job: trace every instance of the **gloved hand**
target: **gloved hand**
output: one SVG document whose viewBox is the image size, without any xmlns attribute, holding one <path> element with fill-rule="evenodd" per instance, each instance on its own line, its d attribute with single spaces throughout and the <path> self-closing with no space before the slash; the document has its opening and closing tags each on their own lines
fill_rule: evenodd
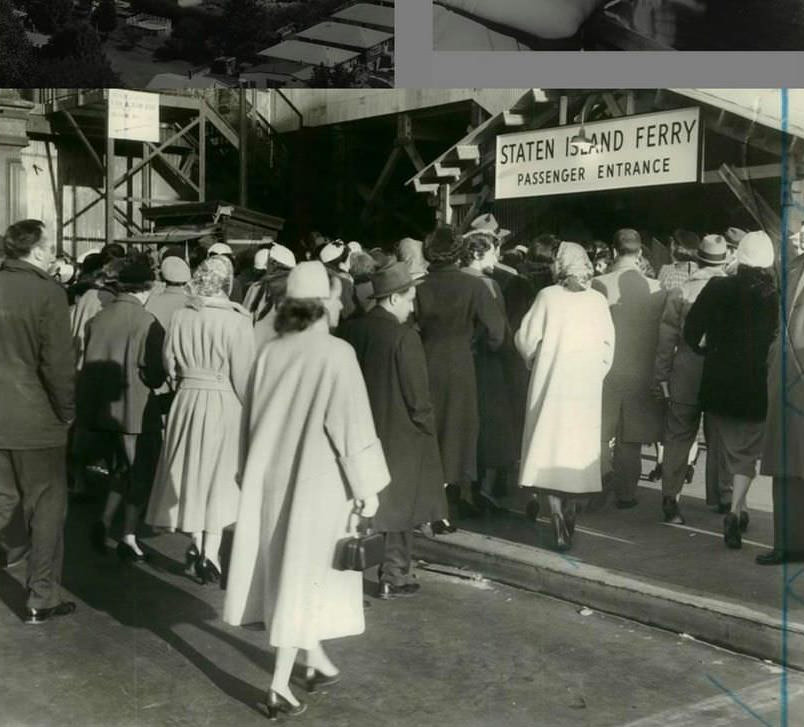
<svg viewBox="0 0 804 727">
<path fill-rule="evenodd" d="M 379 499 L 377 495 L 374 495 L 363 500 L 357 500 L 355 504 L 361 516 L 368 518 L 373 517 L 377 512 L 379 505 Z"/>
</svg>

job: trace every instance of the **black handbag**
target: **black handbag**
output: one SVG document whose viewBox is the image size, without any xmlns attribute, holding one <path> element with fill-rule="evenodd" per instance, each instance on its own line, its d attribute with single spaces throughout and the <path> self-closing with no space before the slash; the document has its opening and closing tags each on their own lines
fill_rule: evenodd
<svg viewBox="0 0 804 727">
<path fill-rule="evenodd" d="M 335 570 L 348 571 L 363 571 L 374 566 L 380 565 L 384 561 L 385 547 L 385 539 L 382 533 L 373 532 L 370 518 L 362 518 L 358 512 L 353 514 L 357 514 L 360 519 L 358 526 L 358 534 L 341 539 L 336 543 L 334 566 Z"/>
</svg>

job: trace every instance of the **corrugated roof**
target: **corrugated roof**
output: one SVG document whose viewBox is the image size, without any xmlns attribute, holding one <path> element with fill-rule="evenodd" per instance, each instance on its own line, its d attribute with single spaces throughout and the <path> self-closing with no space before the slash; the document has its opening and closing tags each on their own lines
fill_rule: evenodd
<svg viewBox="0 0 804 727">
<path fill-rule="evenodd" d="M 394 31 L 394 8 L 364 3 L 359 3 L 333 14 L 332 18 L 349 22 L 366 23 L 386 28 L 390 31 Z"/>
<path fill-rule="evenodd" d="M 260 51 L 259 55 L 270 58 L 289 60 L 316 66 L 322 64 L 328 67 L 333 67 L 346 62 L 359 56 L 358 53 L 328 46 L 291 39 Z"/>
<path fill-rule="evenodd" d="M 350 24 L 327 21 L 313 26 L 302 31 L 296 35 L 300 38 L 333 43 L 363 50 L 377 46 L 392 39 L 393 34 Z"/>
</svg>

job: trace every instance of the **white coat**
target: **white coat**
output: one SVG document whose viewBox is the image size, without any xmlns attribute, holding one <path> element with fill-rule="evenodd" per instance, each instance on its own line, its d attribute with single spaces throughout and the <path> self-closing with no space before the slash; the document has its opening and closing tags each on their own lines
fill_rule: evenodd
<svg viewBox="0 0 804 727">
<path fill-rule="evenodd" d="M 164 364 L 169 377 L 177 382 L 178 388 L 168 416 L 165 440 L 145 521 L 152 526 L 191 533 L 204 531 L 217 534 L 236 519 L 239 491 L 236 479 L 242 457 L 242 404 L 254 355 L 254 338 L 250 314 L 239 305 L 224 298 L 202 298 L 203 308 L 184 307 L 173 314 L 163 351 Z"/>
<path fill-rule="evenodd" d="M 541 290 L 515 335 L 515 344 L 531 371 L 526 408 L 519 482 L 523 486 L 576 494 L 596 492 L 601 490 L 600 454 L 603 380 L 611 365 L 614 348 L 614 328 L 606 299 L 595 290 L 570 292 L 558 284 Z"/>
<path fill-rule="evenodd" d="M 366 389 L 352 346 L 315 325 L 302 332 L 285 334 L 264 345 L 258 353 L 248 391 L 246 406 L 248 449 L 242 477 L 242 489 L 223 613 L 224 621 L 233 625 L 264 621 L 271 646 L 309 649 L 324 640 L 363 632 L 362 573 L 334 568 L 336 543 L 347 535 L 353 501 L 379 493 L 391 480 L 373 422 Z"/>
</svg>

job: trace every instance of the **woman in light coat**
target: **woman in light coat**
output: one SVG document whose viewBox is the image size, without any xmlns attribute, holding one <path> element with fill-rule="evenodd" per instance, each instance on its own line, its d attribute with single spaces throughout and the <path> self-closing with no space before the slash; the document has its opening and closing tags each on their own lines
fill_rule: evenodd
<svg viewBox="0 0 804 727">
<path fill-rule="evenodd" d="M 308 688 L 337 682 L 340 674 L 322 649 L 321 641 L 364 632 L 361 572 L 336 569 L 335 554 L 338 541 L 347 537 L 355 509 L 370 517 L 377 511 L 378 494 L 391 480 L 375 429 L 366 389 L 355 353 L 349 344 L 329 334 L 340 318 L 340 279 L 333 275 L 331 287 L 324 266 L 318 261 L 300 263 L 288 276 L 286 297 L 278 308 L 275 326 L 278 337 L 265 344 L 259 351 L 249 384 L 245 413 L 248 447 L 242 474 L 242 489 L 223 613 L 224 622 L 235 625 L 264 621 L 270 645 L 277 649 L 274 672 L 265 707 L 269 717 L 285 714 L 299 714 L 306 708 L 291 692 L 288 681 L 299 650 L 308 669 Z"/>
<path fill-rule="evenodd" d="M 186 306 L 173 314 L 164 349 L 164 362 L 169 377 L 178 388 L 168 416 L 165 441 L 145 521 L 154 527 L 191 533 L 192 541 L 186 557 L 188 570 L 193 570 L 203 582 L 218 582 L 221 572 L 219 553 L 222 529 L 236 520 L 239 492 L 236 477 L 241 459 L 241 414 L 249 373 L 254 357 L 254 338 L 250 315 L 242 306 L 227 299 L 232 283 L 232 264 L 227 258 L 220 256 L 202 262 L 188 285 L 190 297 Z"/>
<path fill-rule="evenodd" d="M 583 248 L 575 243 L 562 242 L 556 260 L 556 284 L 543 289 L 524 318 L 515 338 L 515 344 L 531 372 L 526 409 L 519 480 L 521 486 L 546 494 L 550 507 L 556 546 L 560 550 L 569 550 L 575 519 L 574 496 L 601 492 L 600 447 L 603 380 L 612 363 L 614 347 L 614 329 L 606 299 L 590 287 L 594 270 Z"/>
</svg>

